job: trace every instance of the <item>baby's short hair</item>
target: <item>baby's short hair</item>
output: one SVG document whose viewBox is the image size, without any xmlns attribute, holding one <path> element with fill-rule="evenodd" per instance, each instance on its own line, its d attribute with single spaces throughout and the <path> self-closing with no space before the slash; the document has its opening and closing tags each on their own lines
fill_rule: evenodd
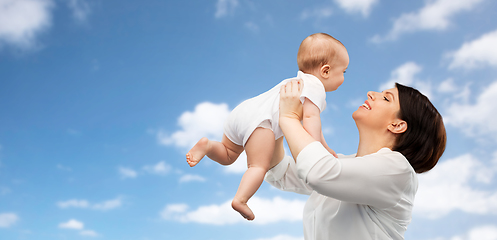
<svg viewBox="0 0 497 240">
<path fill-rule="evenodd" d="M 331 64 L 336 56 L 336 46 L 343 45 L 342 43 L 333 37 L 328 34 L 324 33 L 316 33 L 309 36 L 303 40 L 299 48 L 297 56 L 297 62 L 299 69 L 304 72 L 309 72 L 313 70 L 326 64 Z"/>
</svg>

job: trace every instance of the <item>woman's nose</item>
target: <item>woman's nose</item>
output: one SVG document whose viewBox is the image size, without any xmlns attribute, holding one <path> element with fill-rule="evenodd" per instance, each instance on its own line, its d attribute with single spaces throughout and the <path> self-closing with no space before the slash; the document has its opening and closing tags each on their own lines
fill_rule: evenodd
<svg viewBox="0 0 497 240">
<path fill-rule="evenodd" d="M 376 92 L 370 91 L 367 93 L 368 98 L 372 100 L 375 100 L 375 94 L 374 93 Z"/>
</svg>

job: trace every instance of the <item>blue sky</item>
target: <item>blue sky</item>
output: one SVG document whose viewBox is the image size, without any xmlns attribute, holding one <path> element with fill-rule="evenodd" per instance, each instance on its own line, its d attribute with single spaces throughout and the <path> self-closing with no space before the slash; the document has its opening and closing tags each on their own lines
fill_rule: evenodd
<svg viewBox="0 0 497 240">
<path fill-rule="evenodd" d="M 356 151 L 358 136 L 351 114 L 365 101 L 367 91 L 378 91 L 392 87 L 395 81 L 415 87 L 427 95 L 444 116 L 448 137 L 447 150 L 437 166 L 430 172 L 421 175 L 412 221 L 406 233 L 406 240 L 497 240 L 497 106 L 494 102 L 497 95 L 497 2 L 489 0 L 449 0 L 403 1 L 383 0 L 269 1 L 231 0 L 191 1 L 32 0 L 0 0 L 0 239 L 114 239 L 127 240 L 181 239 L 302 240 L 302 209 L 307 196 L 279 191 L 265 182 L 249 203 L 256 215 L 255 221 L 247 222 L 229 207 L 245 168 L 244 157 L 228 168 L 206 159 L 192 169 L 183 156 L 202 135 L 220 140 L 224 118 L 240 102 L 265 91 L 284 79 L 297 75 L 296 55 L 299 44 L 307 36 L 316 32 L 326 32 L 340 40 L 348 48 L 350 63 L 343 85 L 335 92 L 327 93 L 328 108 L 322 113 L 323 128 L 328 144 L 339 153 L 351 154 Z"/>
</svg>

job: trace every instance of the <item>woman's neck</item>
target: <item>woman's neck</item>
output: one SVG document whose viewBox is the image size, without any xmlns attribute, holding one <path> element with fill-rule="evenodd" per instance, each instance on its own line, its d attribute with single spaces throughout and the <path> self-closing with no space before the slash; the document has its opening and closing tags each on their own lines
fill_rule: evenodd
<svg viewBox="0 0 497 240">
<path fill-rule="evenodd" d="M 367 155 L 378 152 L 381 149 L 386 147 L 392 149 L 395 139 L 393 135 L 390 132 L 376 133 L 369 132 L 367 133 L 359 131 L 359 141 L 357 153 L 356 157 L 359 157 Z"/>
</svg>

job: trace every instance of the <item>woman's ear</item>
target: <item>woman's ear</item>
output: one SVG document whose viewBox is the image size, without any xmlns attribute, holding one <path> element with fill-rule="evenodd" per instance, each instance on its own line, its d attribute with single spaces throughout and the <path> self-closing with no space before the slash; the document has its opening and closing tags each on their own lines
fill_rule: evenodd
<svg viewBox="0 0 497 240">
<path fill-rule="evenodd" d="M 388 126 L 388 130 L 393 133 L 395 134 L 404 133 L 407 129 L 407 124 L 404 120 L 398 119 L 397 119 Z"/>
<path fill-rule="evenodd" d="M 325 79 L 329 78 L 330 74 L 331 67 L 329 66 L 331 65 L 326 64 L 321 67 L 320 72 L 321 77 L 325 78 Z"/>
</svg>

